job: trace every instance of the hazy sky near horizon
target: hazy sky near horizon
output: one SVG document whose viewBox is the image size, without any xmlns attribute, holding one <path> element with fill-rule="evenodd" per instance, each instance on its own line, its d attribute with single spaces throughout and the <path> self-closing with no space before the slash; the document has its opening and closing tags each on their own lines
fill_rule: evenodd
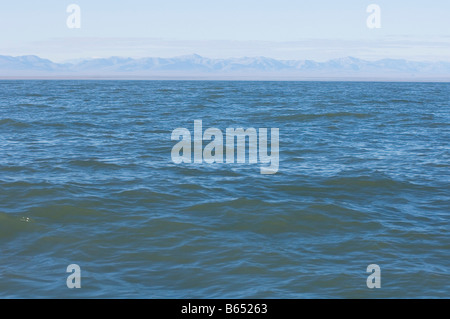
<svg viewBox="0 0 450 319">
<path fill-rule="evenodd" d="M 403 58 L 413 60 L 450 61 L 450 1 L 446 0 L 343 0 L 339 1 L 331 0 L 229 0 L 225 1 L 203 0 L 108 0 L 38 0 L 34 1 L 16 0 L 7 2 L 3 0 L 0 6 L 0 55 L 38 55 L 58 62 L 72 59 L 115 56 L 146 57 L 152 56 L 167 57 L 194 53 L 213 58 L 252 56 L 265 56 L 280 59 L 312 59 L 320 61 L 338 57 L 351 56 L 372 60 L 384 58 Z M 369 29 L 365 23 L 369 14 L 365 9 L 372 3 L 381 6 L 381 29 Z M 69 29 L 65 23 L 69 15 L 66 11 L 67 6 L 74 3 L 81 7 L 81 29 Z"/>
</svg>

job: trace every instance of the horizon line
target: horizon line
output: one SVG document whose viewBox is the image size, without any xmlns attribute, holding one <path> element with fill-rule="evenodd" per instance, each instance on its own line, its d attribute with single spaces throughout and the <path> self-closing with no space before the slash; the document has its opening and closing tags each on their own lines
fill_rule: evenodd
<svg viewBox="0 0 450 319">
<path fill-rule="evenodd" d="M 77 76 L 0 76 L 0 81 L 156 81 L 185 81 L 200 82 L 204 81 L 229 82 L 337 82 L 360 83 L 450 83 L 450 77 L 439 78 L 435 77 L 425 78 L 427 77 L 413 79 L 405 78 L 359 77 L 295 77 L 291 78 L 283 77 L 278 78 L 269 76 L 265 77 L 243 76 L 242 77 L 236 76 L 225 77 L 225 76 L 208 77 L 200 76 L 140 76 L 99 76 L 85 76 L 81 75 Z"/>
</svg>

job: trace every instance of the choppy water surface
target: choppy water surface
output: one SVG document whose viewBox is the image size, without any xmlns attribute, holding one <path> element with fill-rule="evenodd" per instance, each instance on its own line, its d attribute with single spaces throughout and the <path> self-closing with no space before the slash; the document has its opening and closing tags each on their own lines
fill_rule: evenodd
<svg viewBox="0 0 450 319">
<path fill-rule="evenodd" d="M 433 83 L 380 83 L 117 81 L 0 81 L 0 297 L 203 298 L 305 298 L 450 297 L 449 195 L 450 191 L 450 85 Z M 193 132 L 193 120 L 203 120 L 203 128 L 280 128 L 280 166 L 277 175 L 260 175 L 259 164 L 174 164 L 171 160 L 171 131 L 184 126 Z M 71 290 L 66 287 L 66 266 L 74 263 L 80 265 L 82 272 L 82 289 Z M 382 289 L 370 290 L 366 285 L 368 264 L 378 264 L 381 268 Z"/>
</svg>

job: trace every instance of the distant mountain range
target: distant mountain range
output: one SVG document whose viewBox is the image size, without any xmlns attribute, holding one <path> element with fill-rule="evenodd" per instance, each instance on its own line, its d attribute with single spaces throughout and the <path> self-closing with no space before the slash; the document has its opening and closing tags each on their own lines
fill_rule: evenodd
<svg viewBox="0 0 450 319">
<path fill-rule="evenodd" d="M 339 58 L 323 62 L 318 62 L 310 60 L 278 60 L 265 57 L 252 57 L 221 59 L 210 59 L 196 54 L 171 58 L 140 58 L 136 59 L 117 57 L 90 59 L 86 59 L 70 63 L 57 63 L 33 55 L 16 57 L 0 55 L 0 78 L 52 77 L 57 78 L 157 78 L 230 79 L 319 79 L 393 79 L 405 80 L 436 79 L 450 81 L 450 62 L 416 62 L 399 59 L 384 59 L 376 61 L 368 61 L 352 57 Z"/>
</svg>

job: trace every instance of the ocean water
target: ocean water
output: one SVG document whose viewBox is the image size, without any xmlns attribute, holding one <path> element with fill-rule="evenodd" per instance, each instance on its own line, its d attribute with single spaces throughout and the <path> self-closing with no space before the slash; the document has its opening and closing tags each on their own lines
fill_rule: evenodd
<svg viewBox="0 0 450 319">
<path fill-rule="evenodd" d="M 450 84 L 438 83 L 278 82 L 161 81 L 0 81 L 0 298 L 438 298 L 450 296 L 450 101 Z M 275 175 L 260 175 L 260 164 L 173 164 L 171 132 L 181 126 L 193 131 L 194 120 L 203 120 L 203 128 L 280 128 L 280 165 Z M 68 264 L 78 264 L 81 269 L 81 289 L 67 289 Z M 369 289 L 366 284 L 370 263 L 381 267 L 381 289 Z"/>
</svg>

